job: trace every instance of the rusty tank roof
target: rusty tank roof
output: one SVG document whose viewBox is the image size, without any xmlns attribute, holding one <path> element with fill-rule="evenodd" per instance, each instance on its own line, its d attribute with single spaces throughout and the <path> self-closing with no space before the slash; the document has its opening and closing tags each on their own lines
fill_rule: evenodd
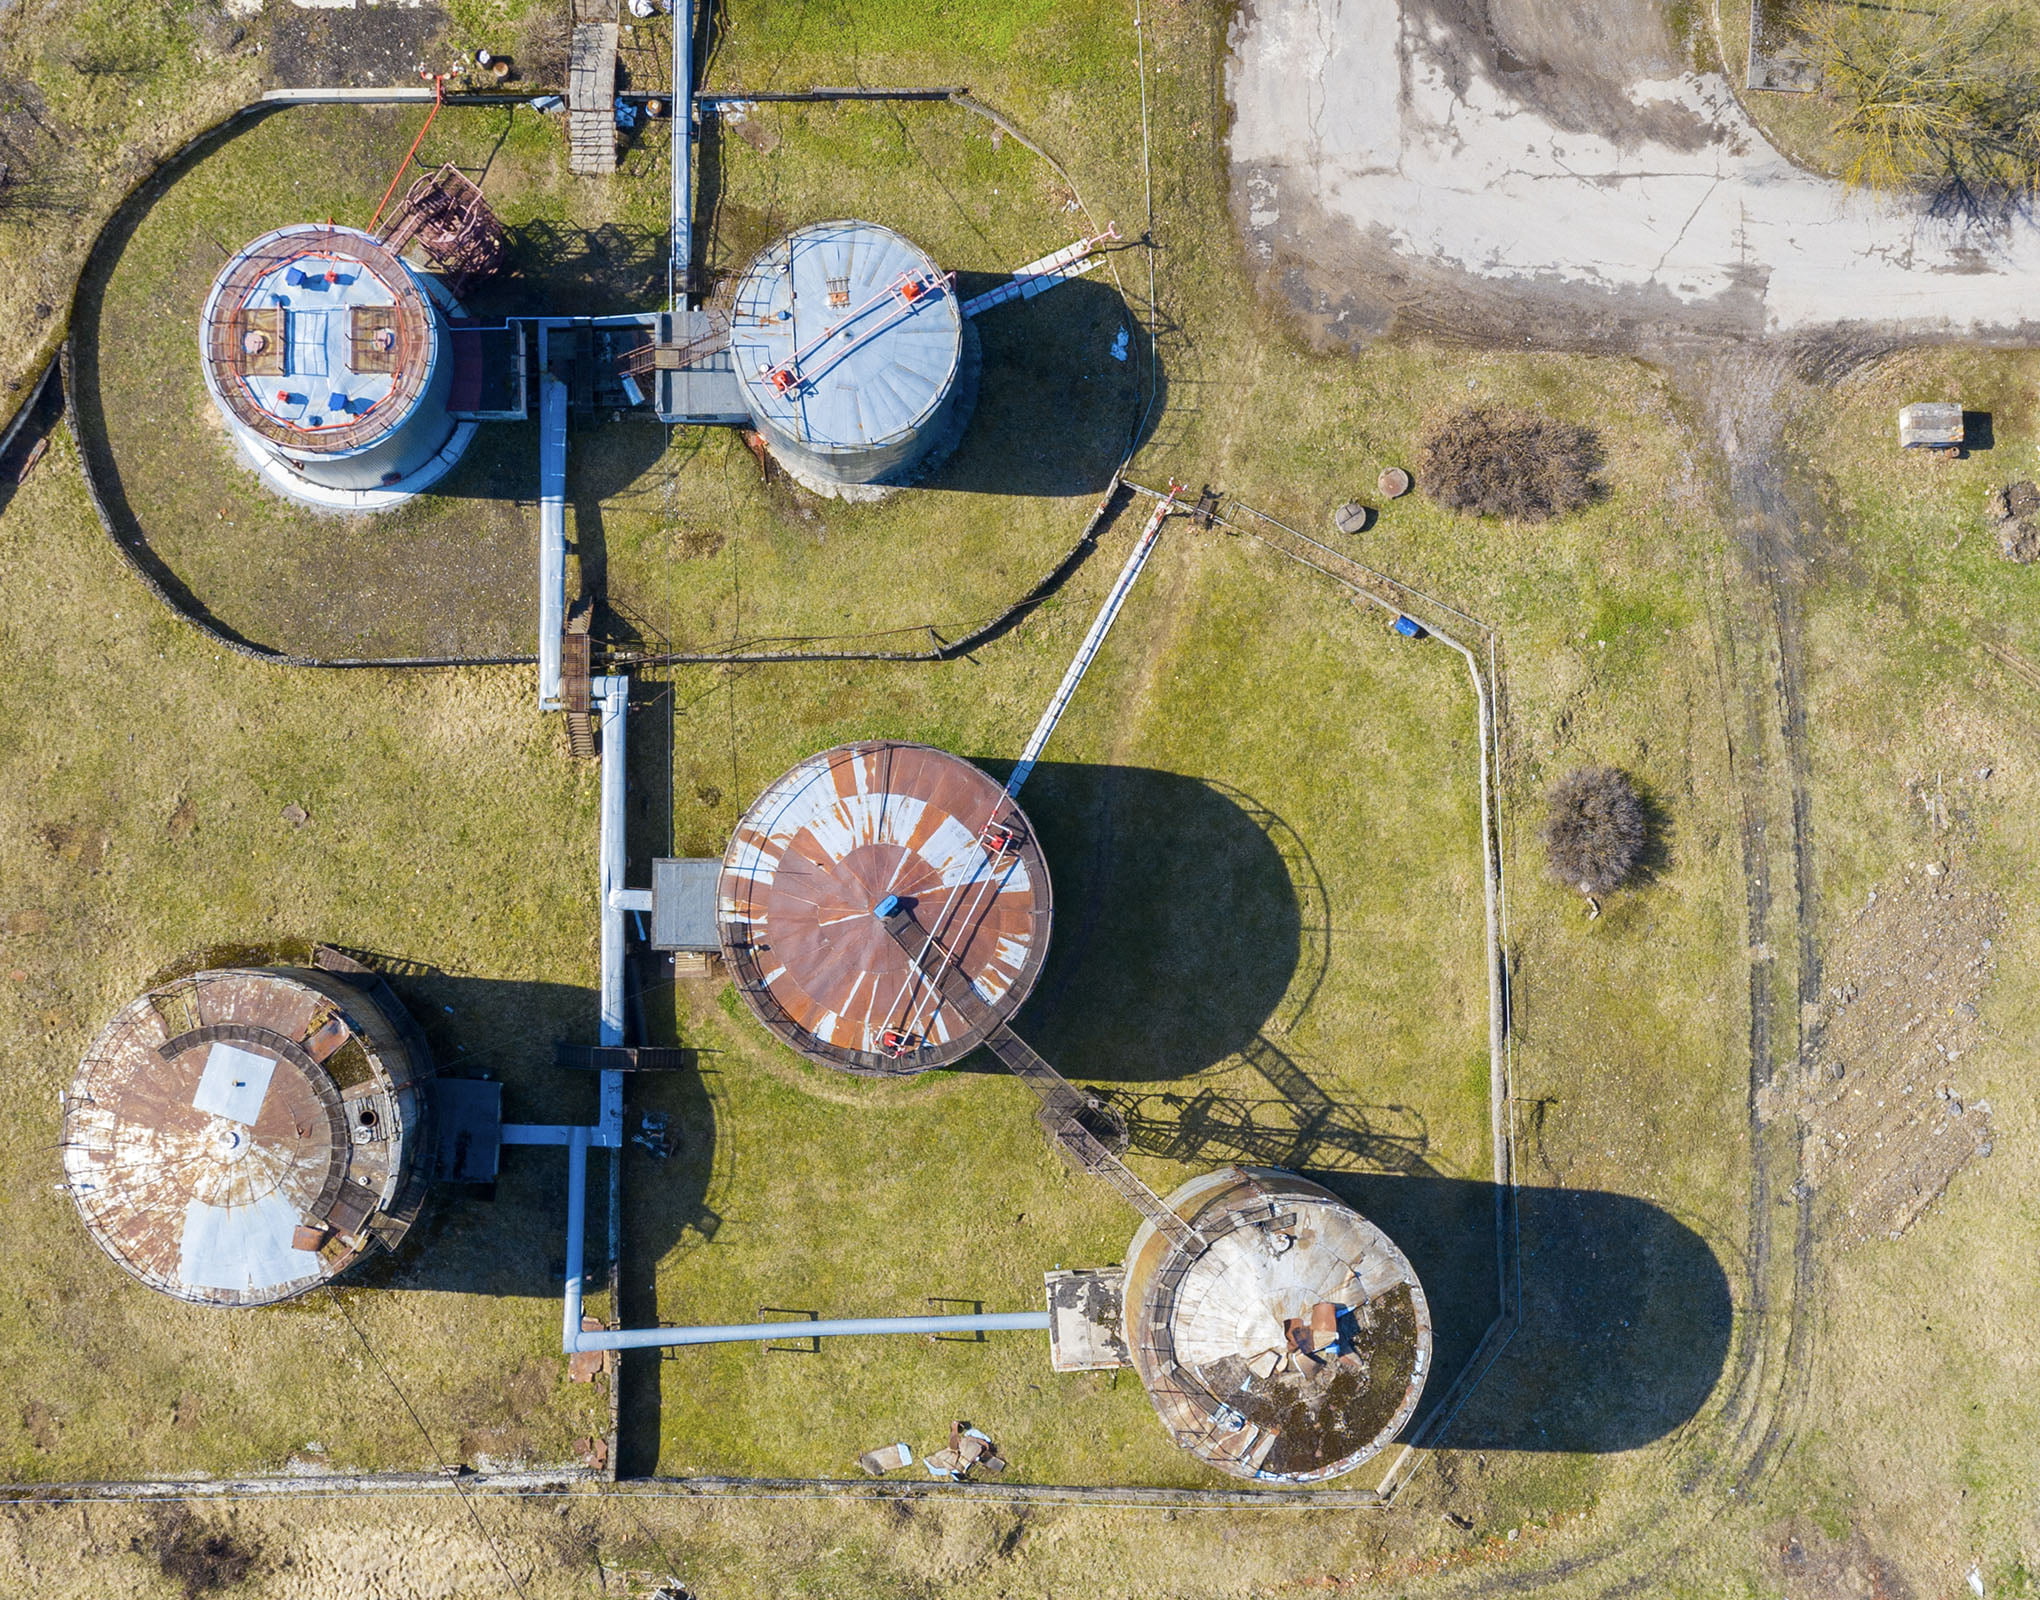
<svg viewBox="0 0 2040 1600">
<path fill-rule="evenodd" d="M 393 1244 L 416 1213 L 413 1148 L 423 1142 L 423 1063 L 414 1060 L 395 1023 L 372 998 L 327 973 L 273 969 L 204 971 L 150 991 L 123 1008 L 90 1045 L 64 1103 L 63 1155 L 68 1187 L 91 1235 L 123 1268 L 154 1289 L 196 1303 L 248 1307 L 290 1298 L 334 1277 L 375 1243 Z"/>
<path fill-rule="evenodd" d="M 953 1063 L 979 1044 L 989 1023 L 968 1024 L 944 1003 L 937 987 L 943 966 L 963 972 L 998 1022 L 1026 999 L 1046 959 L 1052 900 L 1046 865 L 1023 812 L 995 780 L 963 758 L 914 743 L 876 741 L 839 746 L 803 761 L 770 786 L 740 822 L 726 854 L 718 885 L 718 933 L 739 992 L 768 1029 L 812 1060 L 870 1076 L 908 1073 Z M 933 939 L 917 961 L 893 941 L 876 911 L 890 896 L 908 905 Z"/>
<path fill-rule="evenodd" d="M 1123 1310 L 1129 1353 L 1157 1411 L 1179 1446 L 1214 1467 L 1239 1477 L 1290 1483 L 1319 1482 L 1351 1471 L 1384 1448 L 1406 1425 L 1424 1389 L 1433 1349 L 1429 1308 L 1416 1273 L 1383 1230 L 1316 1184 L 1278 1170 L 1233 1167 L 1190 1181 L 1165 1202 L 1198 1232 L 1195 1245 L 1180 1247 L 1145 1223 L 1130 1247 Z"/>
</svg>

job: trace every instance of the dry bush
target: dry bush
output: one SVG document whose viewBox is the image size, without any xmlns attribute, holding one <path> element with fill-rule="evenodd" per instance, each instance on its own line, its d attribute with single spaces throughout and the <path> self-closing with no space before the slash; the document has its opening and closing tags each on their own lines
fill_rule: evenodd
<svg viewBox="0 0 2040 1600">
<path fill-rule="evenodd" d="M 1557 878 L 1587 894 L 1605 893 L 1619 886 L 1638 867 L 1650 839 L 1645 804 L 1628 777 L 1615 767 L 1575 769 L 1553 788 L 1543 838 L 1552 871 Z"/>
<path fill-rule="evenodd" d="M 1532 522 L 1548 520 L 1572 512 L 1598 498 L 1602 491 L 1594 476 L 1604 462 L 1598 436 L 1584 425 L 1560 422 L 1535 412 L 1484 404 L 1464 410 L 1433 427 L 1421 445 L 1420 478 L 1428 495 L 1442 505 L 1472 514 Z"/>
</svg>

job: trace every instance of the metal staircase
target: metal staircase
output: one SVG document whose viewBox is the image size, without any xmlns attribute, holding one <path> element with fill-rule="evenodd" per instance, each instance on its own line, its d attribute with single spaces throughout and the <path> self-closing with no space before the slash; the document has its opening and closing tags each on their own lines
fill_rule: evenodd
<svg viewBox="0 0 2040 1600">
<path fill-rule="evenodd" d="M 619 31 L 614 0 L 576 0 L 568 70 L 568 127 L 570 171 L 578 175 L 600 176 L 614 171 L 617 166 L 616 131 L 616 59 Z"/>
</svg>

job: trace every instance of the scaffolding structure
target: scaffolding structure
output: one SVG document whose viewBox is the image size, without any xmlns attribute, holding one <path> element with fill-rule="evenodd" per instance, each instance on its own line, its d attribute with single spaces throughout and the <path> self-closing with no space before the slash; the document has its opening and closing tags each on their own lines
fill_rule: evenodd
<svg viewBox="0 0 2040 1600">
<path fill-rule="evenodd" d="M 449 282 L 449 290 L 457 297 L 470 284 L 493 275 L 502 267 L 507 251 L 506 232 L 477 185 L 454 165 L 446 164 L 415 182 L 381 236 L 393 254 L 401 254 L 414 241 Z"/>
</svg>

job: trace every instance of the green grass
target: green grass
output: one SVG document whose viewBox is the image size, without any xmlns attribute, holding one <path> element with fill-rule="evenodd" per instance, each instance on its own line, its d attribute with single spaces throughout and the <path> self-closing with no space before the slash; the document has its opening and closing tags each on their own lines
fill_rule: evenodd
<svg viewBox="0 0 2040 1600">
<path fill-rule="evenodd" d="M 534 429 L 488 423 L 442 488 L 383 518 L 343 519 L 286 505 L 236 461 L 199 374 L 190 328 L 216 271 L 246 240 L 283 223 L 331 215 L 360 225 L 424 113 L 323 107 L 279 111 L 212 149 L 150 206 L 86 295 L 78 367 L 88 417 L 104 427 L 113 473 L 154 552 L 209 612 L 245 638 L 294 653 L 332 657 L 529 652 L 530 500 L 536 494 Z M 583 576 L 630 619 L 680 648 L 714 649 L 745 639 L 865 638 L 864 648 L 919 649 L 970 630 L 1030 588 L 1066 551 L 1117 462 L 1138 413 L 1137 368 L 1107 356 L 1126 315 L 1115 296 L 1088 282 L 1052 302 L 1016 306 L 986 320 L 983 395 L 968 439 L 922 494 L 862 507 L 815 501 L 789 487 L 759 496 L 751 460 L 728 432 L 663 429 L 648 421 L 577 429 L 570 465 L 575 541 Z M 849 209 L 898 219 L 943 262 L 975 281 L 1056 247 L 1078 231 L 1044 163 L 960 108 L 805 108 L 777 114 L 786 144 L 767 157 L 730 138 L 714 266 L 732 272 L 782 229 Z M 471 296 L 477 314 L 654 309 L 663 298 L 664 146 L 653 138 L 632 150 L 619 179 L 592 186 L 564 174 L 555 123 L 522 108 L 442 112 L 418 162 L 460 161 L 477 171 L 514 237 L 511 275 Z M 909 204 L 932 170 L 959 187 L 936 209 Z M 937 535 L 948 558 L 926 559 Z"/>
<path fill-rule="evenodd" d="M 1189 1103 L 1250 1108 L 1289 1163 L 1334 1175 L 1368 1169 L 1366 1129 L 1421 1129 L 1414 1154 L 1438 1172 L 1484 1174 L 1486 1082 L 1471 703 L 1455 659 L 1411 654 L 1329 588 L 1227 539 L 1183 533 L 1160 553 L 1023 798 L 1049 852 L 1060 916 L 1049 967 L 1019 1026 L 1060 1065 L 1136 1111 L 1135 1166 L 1162 1191 L 1213 1165 L 1267 1151 L 1220 1134 L 1187 1162 L 1154 1155 Z M 929 1294 L 1020 1310 L 1038 1303 L 1046 1268 L 1119 1260 L 1135 1219 L 1104 1189 L 1068 1174 L 1033 1124 L 1031 1096 L 997 1071 L 959 1071 L 928 1085 L 870 1087 L 799 1062 L 725 1005 L 694 995 L 680 1028 L 716 1065 L 706 1080 L 712 1126 L 641 1205 L 701 1192 L 717 1226 L 660 1267 L 656 1303 L 666 1319 L 749 1320 L 766 1304 L 836 1315 L 917 1311 Z M 1034 1340 L 994 1336 L 985 1346 L 831 1343 L 818 1357 L 765 1354 L 752 1347 L 678 1353 L 662 1365 L 661 1471 L 835 1475 L 872 1442 L 925 1441 L 965 1414 L 995 1433 L 1025 1480 L 1197 1483 L 1128 1376 L 1049 1374 Z M 735 681 L 732 741 L 743 762 L 725 792 L 747 799 L 773 771 L 846 729 L 932 738 L 993 761 L 1016 750 L 1123 545 L 1117 543 L 1021 640 L 986 651 L 976 672 L 829 671 L 752 674 Z M 1277 1087 L 1239 1055 L 1264 1027 L 1338 1110 L 1321 1135 L 1284 1140 Z M 1324 882 L 1317 911 L 1300 914 L 1292 868 L 1244 805 L 1279 816 Z M 680 722 L 679 746 L 726 743 L 719 695 Z M 1296 968 L 1328 942 L 1331 956 L 1313 996 L 1288 998 Z M 1403 910 L 1412 896 L 1451 910 L 1412 926 Z M 818 730 L 796 712 L 815 695 L 830 717 Z M 850 708 L 869 696 L 889 712 L 860 720 Z M 1297 749 L 1320 751 L 1322 763 L 1297 768 Z"/>
<path fill-rule="evenodd" d="M 430 963 L 458 976 L 404 985 L 449 1055 L 485 1059 L 506 1078 L 513 1117 L 567 1114 L 574 1097 L 541 1067 L 548 1039 L 592 1026 L 593 930 L 577 932 L 591 860 L 592 775 L 560 762 L 554 734 L 527 715 L 528 685 L 518 674 L 363 679 L 277 672 L 226 656 L 170 617 L 134 584 L 91 517 L 68 442 L 59 440 L 31 483 L 8 506 L 0 562 L 9 592 L 33 603 L 9 612 L 1 645 L 20 704 L 0 732 L 5 784 L 5 985 L 0 987 L 0 1038 L 12 1064 L 4 1093 L 5 1230 L 18 1279 L 0 1322 L 22 1398 L 0 1415 L 0 1459 L 15 1480 L 275 1467 L 320 1445 L 331 1464 L 394 1465 L 477 1447 L 506 1458 L 558 1459 L 599 1420 L 595 1395 L 560 1382 L 555 1312 L 542 1267 L 557 1251 L 554 1184 L 536 1164 L 513 1168 L 496 1203 L 453 1217 L 416 1294 L 345 1290 L 350 1313 L 435 1429 L 429 1450 L 347 1321 L 328 1298 L 222 1321 L 139 1288 L 90 1247 L 59 1184 L 53 1108 L 87 1039 L 151 975 L 188 950 L 227 942 L 322 938 Z M 429 1287 L 432 1272 L 484 1276 L 516 1258 L 538 1261 L 539 1292 L 446 1294 Z M 294 802 L 312 815 L 296 830 L 279 813 Z"/>
</svg>

